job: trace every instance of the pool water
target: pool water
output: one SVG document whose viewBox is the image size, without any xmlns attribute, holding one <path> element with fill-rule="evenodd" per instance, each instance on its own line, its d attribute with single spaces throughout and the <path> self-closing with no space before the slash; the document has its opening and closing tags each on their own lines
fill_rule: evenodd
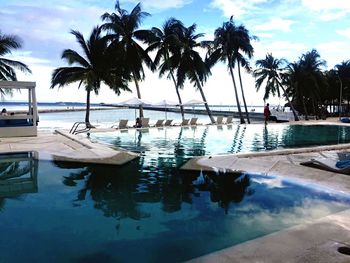
<svg viewBox="0 0 350 263">
<path fill-rule="evenodd" d="M 206 174 L 194 172 L 190 173 L 181 171 L 176 167 L 191 155 L 203 154 L 200 139 L 193 140 L 189 139 L 169 151 L 163 150 L 159 153 L 147 154 L 123 166 L 93 165 L 53 161 L 37 161 L 41 154 L 28 153 L 0 155 L 0 262 L 178 262 L 190 259 L 283 229 L 347 209 L 350 205 L 350 196 L 299 184 L 281 178 L 249 174 Z M 153 151 L 166 147 L 161 143 L 153 143 Z M 182 148 L 185 143 L 189 148 Z"/>
<path fill-rule="evenodd" d="M 120 147 L 132 151 L 144 154 L 148 158 L 154 158 L 161 155 L 170 157 L 174 155 L 180 156 L 182 154 L 188 158 L 205 155 L 230 153 L 245 152 L 253 152 L 279 149 L 325 145 L 330 145 L 350 142 L 350 127 L 345 126 L 319 125 L 295 125 L 279 124 L 273 125 L 252 124 L 248 125 L 235 125 L 184 127 L 154 128 L 139 130 L 132 129 L 124 131 L 120 131 L 101 133 L 92 133 L 91 138 L 108 144 L 115 147 Z"/>
</svg>

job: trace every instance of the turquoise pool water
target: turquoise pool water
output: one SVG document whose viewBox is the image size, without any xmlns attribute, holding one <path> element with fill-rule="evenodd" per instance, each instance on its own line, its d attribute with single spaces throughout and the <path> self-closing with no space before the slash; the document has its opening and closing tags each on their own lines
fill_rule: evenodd
<svg viewBox="0 0 350 263">
<path fill-rule="evenodd" d="M 347 209 L 350 205 L 350 197 L 321 189 L 307 186 L 279 178 L 249 174 L 225 174 L 211 175 L 182 172 L 176 168 L 192 155 L 200 155 L 204 153 L 202 135 L 198 139 L 188 138 L 180 143 L 174 138 L 175 148 L 167 148 L 165 141 L 151 143 L 146 146 L 141 143 L 146 136 L 142 133 L 138 147 L 144 151 L 141 158 L 121 167 L 101 165 L 92 165 L 52 161 L 38 161 L 40 154 L 29 153 L 0 155 L 0 262 L 180 262 L 277 231 L 285 228 Z M 116 146 L 123 138 L 115 138 Z M 130 147 L 135 144 L 132 140 Z"/>
<path fill-rule="evenodd" d="M 190 127 L 152 128 L 139 131 L 134 129 L 122 132 L 96 133 L 91 134 L 92 139 L 100 141 L 116 147 L 121 147 L 136 152 L 144 153 L 146 158 L 158 156 L 170 156 L 183 152 L 188 158 L 196 156 L 230 153 L 245 152 L 253 152 L 279 149 L 348 143 L 350 142 L 350 127 L 344 126 L 320 125 L 295 125 L 279 124 L 273 125 L 252 124 L 248 125 L 238 125 L 204 126 Z"/>
</svg>

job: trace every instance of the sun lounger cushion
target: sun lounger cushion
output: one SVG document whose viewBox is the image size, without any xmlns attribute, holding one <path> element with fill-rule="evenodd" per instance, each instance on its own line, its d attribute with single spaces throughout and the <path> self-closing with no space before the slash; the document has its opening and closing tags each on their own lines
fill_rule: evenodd
<svg viewBox="0 0 350 263">
<path fill-rule="evenodd" d="M 350 123 L 350 118 L 346 117 L 342 118 L 339 120 L 344 123 Z"/>
<path fill-rule="evenodd" d="M 303 165 L 308 166 L 320 169 L 338 173 L 346 174 L 350 174 L 350 165 L 342 167 L 342 168 L 337 167 L 337 162 L 341 162 L 339 160 L 335 160 L 330 158 L 314 158 L 309 161 L 303 162 L 299 164 Z"/>
<path fill-rule="evenodd" d="M 341 160 L 337 161 L 335 165 L 336 165 L 337 168 L 345 168 L 350 167 L 350 160 Z"/>
</svg>

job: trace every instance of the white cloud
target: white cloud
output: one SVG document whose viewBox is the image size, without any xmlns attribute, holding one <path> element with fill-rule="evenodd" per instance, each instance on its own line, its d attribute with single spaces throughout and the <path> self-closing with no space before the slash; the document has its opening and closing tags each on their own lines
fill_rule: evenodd
<svg viewBox="0 0 350 263">
<path fill-rule="evenodd" d="M 254 57 L 258 59 L 264 58 L 267 53 L 272 53 L 274 57 L 287 59 L 289 61 L 293 61 L 297 59 L 300 55 L 306 51 L 307 51 L 307 47 L 305 44 L 301 43 L 286 41 L 276 41 L 274 42 L 256 42 L 254 45 L 255 53 Z"/>
<path fill-rule="evenodd" d="M 255 26 L 254 29 L 258 31 L 262 31 L 279 30 L 285 32 L 289 32 L 290 30 L 291 25 L 296 22 L 291 20 L 279 18 L 275 17 L 277 18 L 273 18 L 269 21 L 265 23 L 261 24 Z"/>
<path fill-rule="evenodd" d="M 302 0 L 302 5 L 313 11 L 321 13 L 320 14 L 320 18 L 323 20 L 328 21 L 338 19 L 343 17 L 350 13 L 350 1 L 346 0 L 331 0 L 333 1 L 325 0 Z"/>
<path fill-rule="evenodd" d="M 249 11 L 252 10 L 257 9 L 259 4 L 262 4 L 268 2 L 268 0 L 213 0 L 210 5 L 211 7 L 216 8 L 217 8 L 223 11 L 224 15 L 224 16 L 229 17 L 233 15 L 236 17 L 239 17 L 245 14 Z"/>
<path fill-rule="evenodd" d="M 330 41 L 332 42 L 327 42 L 321 43 L 316 46 L 317 51 L 320 53 L 322 59 L 326 60 L 327 62 L 328 69 L 332 68 L 337 64 L 341 63 L 341 62 L 349 59 L 349 52 L 343 52 L 348 50 L 348 44 L 345 40 L 344 42 L 340 41 Z"/>
<path fill-rule="evenodd" d="M 158 0 L 141 0 L 143 1 L 137 0 L 128 0 L 128 2 L 135 4 L 141 2 L 143 8 L 146 10 L 150 9 L 151 10 L 163 10 L 173 8 L 180 8 L 192 2 L 192 0 L 174 0 L 170 1 Z"/>
<path fill-rule="evenodd" d="M 350 39 L 350 26 L 349 28 L 336 30 L 336 33 Z"/>
</svg>

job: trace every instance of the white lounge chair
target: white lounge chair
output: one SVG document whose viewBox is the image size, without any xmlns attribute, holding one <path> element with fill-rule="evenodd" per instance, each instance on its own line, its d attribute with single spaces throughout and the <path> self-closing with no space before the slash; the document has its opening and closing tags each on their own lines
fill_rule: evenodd
<svg viewBox="0 0 350 263">
<path fill-rule="evenodd" d="M 155 127 L 162 127 L 163 125 L 164 120 L 157 120 L 157 121 L 154 126 Z"/>
<path fill-rule="evenodd" d="M 185 119 L 181 121 L 183 122 L 180 123 L 180 126 L 184 126 L 188 125 L 190 120 L 189 119 Z"/>
<path fill-rule="evenodd" d="M 148 118 L 142 118 L 144 117 L 141 118 L 142 122 L 142 126 L 143 128 L 150 127 L 149 122 L 150 119 Z"/>
<path fill-rule="evenodd" d="M 173 120 L 166 120 L 164 124 L 164 126 L 171 126 L 171 124 Z"/>
<path fill-rule="evenodd" d="M 325 170 L 338 173 L 346 174 L 350 174 L 350 166 L 347 166 L 343 168 L 338 168 L 336 165 L 338 161 L 339 160 L 337 160 L 330 158 L 313 158 L 309 161 L 308 161 L 300 163 L 302 165 L 308 166 Z"/>
<path fill-rule="evenodd" d="M 197 125 L 197 122 L 198 118 L 191 118 L 189 125 Z"/>
<path fill-rule="evenodd" d="M 216 125 L 217 123 L 218 125 L 223 124 L 223 116 L 218 116 L 216 121 Z"/>
<path fill-rule="evenodd" d="M 226 120 L 226 124 L 231 124 L 233 120 L 233 117 L 232 116 L 228 116 Z"/>
<path fill-rule="evenodd" d="M 125 129 L 129 127 L 127 127 L 128 120 L 124 119 L 122 119 L 122 121 L 121 119 L 117 125 L 112 125 L 111 128 L 121 129 Z"/>
</svg>

